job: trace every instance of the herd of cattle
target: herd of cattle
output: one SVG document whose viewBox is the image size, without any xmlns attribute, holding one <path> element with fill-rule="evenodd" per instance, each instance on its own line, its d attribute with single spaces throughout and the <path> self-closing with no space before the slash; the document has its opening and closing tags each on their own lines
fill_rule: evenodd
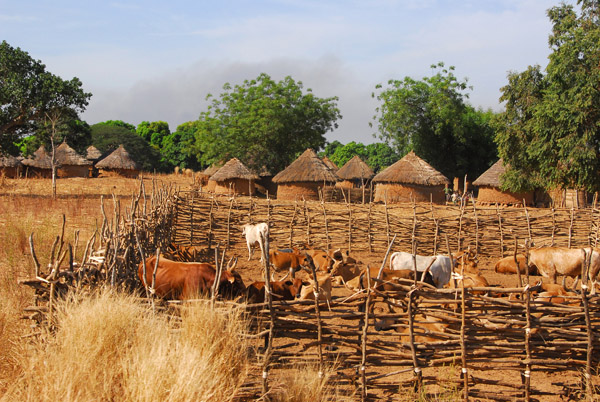
<svg viewBox="0 0 600 402">
<path fill-rule="evenodd" d="M 267 224 L 262 223 L 255 225 L 245 225 L 242 229 L 248 248 L 248 260 L 251 260 L 255 246 L 260 246 L 262 262 L 267 252 L 272 275 L 270 280 L 271 292 L 274 300 L 315 299 L 331 301 L 332 287 L 343 286 L 355 292 L 365 289 L 370 281 L 374 289 L 386 289 L 386 284 L 395 283 L 402 280 L 418 280 L 423 285 L 438 288 L 461 286 L 463 281 L 465 288 L 490 288 L 489 283 L 480 271 L 474 253 L 467 249 L 451 257 L 444 255 L 422 256 L 404 252 L 396 252 L 390 255 L 389 267 L 381 269 L 363 264 L 341 250 L 321 250 L 308 247 L 287 249 L 266 249 L 269 229 Z M 229 263 L 226 269 L 219 274 L 214 265 L 208 263 L 175 261 L 180 254 L 196 255 L 184 247 L 173 245 L 169 253 L 149 258 L 139 264 L 138 275 L 141 282 L 156 296 L 168 299 L 186 299 L 209 293 L 218 280 L 217 292 L 221 297 L 240 300 L 250 304 L 263 303 L 265 299 L 265 282 L 258 281 L 246 286 L 239 272 L 234 270 L 237 260 Z M 591 292 L 595 294 L 595 285 L 600 266 L 600 254 L 594 248 L 574 249 L 555 247 L 528 249 L 528 256 L 520 255 L 503 258 L 495 264 L 495 272 L 507 274 L 526 273 L 543 276 L 551 282 L 539 285 L 537 299 L 558 303 L 570 301 L 564 296 L 576 296 L 576 284 L 570 289 L 566 288 L 564 278 L 562 285 L 556 284 L 557 275 L 576 277 L 581 276 L 584 265 L 589 266 L 588 277 L 591 283 Z M 286 273 L 282 280 L 274 280 L 273 275 Z M 296 276 L 296 272 L 305 271 L 304 279 Z"/>
</svg>

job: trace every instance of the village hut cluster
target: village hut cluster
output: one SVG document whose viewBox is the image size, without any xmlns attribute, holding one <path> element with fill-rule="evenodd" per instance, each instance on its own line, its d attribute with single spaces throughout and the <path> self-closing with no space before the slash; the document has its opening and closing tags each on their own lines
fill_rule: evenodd
<svg viewBox="0 0 600 402">
<path fill-rule="evenodd" d="M 122 145 L 108 154 L 104 154 L 94 146 L 87 147 L 85 157 L 81 155 L 64 141 L 54 149 L 54 158 L 57 178 L 79 177 L 84 178 L 120 175 L 127 177 L 137 177 L 141 170 L 139 166 L 132 158 Z M 52 178 L 52 154 L 42 145 L 29 158 L 22 158 L 11 156 L 0 156 L 0 176 L 11 178 Z"/>
</svg>

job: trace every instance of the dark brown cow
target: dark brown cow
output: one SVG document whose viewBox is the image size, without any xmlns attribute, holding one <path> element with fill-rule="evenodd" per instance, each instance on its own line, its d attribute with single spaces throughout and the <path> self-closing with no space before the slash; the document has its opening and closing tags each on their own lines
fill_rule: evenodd
<svg viewBox="0 0 600 402">
<path fill-rule="evenodd" d="M 214 284 L 216 273 L 215 267 L 210 264 L 194 262 L 182 262 L 174 261 L 164 258 L 159 258 L 154 287 L 155 294 L 159 297 L 169 299 L 185 299 L 208 293 Z M 228 266 L 228 269 L 222 272 L 219 284 L 219 294 L 228 297 L 236 297 L 241 294 L 245 288 L 241 277 L 237 272 L 233 271 L 233 267 Z M 154 268 L 156 264 L 156 255 L 146 259 L 146 283 L 149 288 L 152 284 Z M 143 262 L 140 262 L 138 269 L 138 277 L 143 284 Z"/>
<path fill-rule="evenodd" d="M 332 268 L 335 261 L 329 253 L 323 250 L 315 249 L 306 249 L 305 253 L 309 255 L 313 260 L 315 267 L 318 271 L 325 272 L 330 272 L 331 268 Z M 330 253 L 336 256 L 336 250 Z"/>
<path fill-rule="evenodd" d="M 281 300 L 294 300 L 300 293 L 303 283 L 300 278 L 296 278 L 292 281 L 276 281 L 270 282 L 272 295 L 274 301 Z M 246 300 L 248 304 L 264 303 L 265 299 L 265 281 L 258 281 L 249 285 L 246 289 Z"/>
</svg>

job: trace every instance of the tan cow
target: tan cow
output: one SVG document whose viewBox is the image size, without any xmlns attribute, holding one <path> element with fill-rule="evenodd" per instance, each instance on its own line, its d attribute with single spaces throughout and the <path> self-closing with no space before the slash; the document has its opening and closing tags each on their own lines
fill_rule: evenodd
<svg viewBox="0 0 600 402">
<path fill-rule="evenodd" d="M 581 249 L 572 249 L 560 247 L 546 247 L 542 248 L 529 250 L 529 264 L 535 266 L 540 274 L 545 277 L 550 279 L 551 283 L 556 283 L 557 275 L 561 275 L 575 277 L 582 274 L 582 270 L 584 262 L 584 252 L 589 257 L 592 252 L 590 263 L 588 276 L 592 284 L 592 294 L 595 294 L 595 285 L 600 267 L 600 253 L 595 249 L 588 247 Z"/>
<path fill-rule="evenodd" d="M 509 256 L 501 259 L 497 261 L 494 268 L 495 272 L 499 273 L 508 274 L 517 274 L 517 265 L 514 256 Z M 537 275 L 537 268 L 531 264 L 527 267 L 526 257 L 521 254 L 517 254 L 517 260 L 518 264 L 521 274 L 525 274 L 528 270 L 530 275 Z"/>
</svg>

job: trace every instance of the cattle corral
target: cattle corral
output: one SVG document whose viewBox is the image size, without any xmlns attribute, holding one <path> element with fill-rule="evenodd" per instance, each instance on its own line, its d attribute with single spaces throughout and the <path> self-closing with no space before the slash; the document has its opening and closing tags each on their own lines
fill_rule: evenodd
<svg viewBox="0 0 600 402">
<path fill-rule="evenodd" d="M 450 388 L 457 399 L 501 400 L 575 398 L 581 395 L 582 377 L 590 373 L 595 382 L 598 359 L 593 352 L 600 328 L 600 312 L 597 298 L 584 294 L 573 300 L 573 306 L 533 301 L 534 286 L 501 289 L 503 293 L 521 295 L 517 300 L 480 295 L 459 289 L 414 288 L 408 282 L 391 291 L 352 295 L 342 288 L 336 288 L 330 307 L 310 301 L 274 302 L 271 310 L 263 306 L 251 306 L 257 317 L 256 333 L 264 332 L 273 322 L 272 353 L 267 360 L 260 354 L 245 386 L 236 398 L 242 400 L 252 400 L 260 397 L 272 378 L 299 363 L 335 364 L 336 372 L 331 381 L 356 399 L 411 399 L 415 384 L 429 397 Z M 327 248 L 341 248 L 375 265 L 381 264 L 389 244 L 396 235 L 392 251 L 416 251 L 420 254 L 455 252 L 468 246 L 477 250 L 482 259 L 489 261 L 512 254 L 516 240 L 521 247 L 527 238 L 539 245 L 552 244 L 577 248 L 597 243 L 600 211 L 593 209 L 574 210 L 550 209 L 455 207 L 408 203 L 398 205 L 333 203 L 313 201 L 286 202 L 243 197 L 218 197 L 196 192 L 186 193 L 169 190 L 161 192 L 148 203 L 132 204 L 119 223 L 106 222 L 107 244 L 113 244 L 111 256 L 104 267 L 106 277 L 114 283 L 129 280 L 140 257 L 135 252 L 139 243 L 147 254 L 171 241 L 212 250 L 217 246 L 231 255 L 245 256 L 247 251 L 241 228 L 244 223 L 269 222 L 271 247 L 313 246 Z M 256 253 L 251 262 L 241 261 L 239 269 L 246 283 L 261 279 L 261 266 Z M 444 331 L 426 331 L 422 325 L 423 313 L 444 321 Z M 382 319 L 394 319 L 396 328 L 409 332 L 376 331 L 373 323 Z M 359 306 L 366 304 L 376 308 L 361 312 Z M 425 335 L 432 338 L 426 342 L 420 338 Z M 366 319 L 368 326 L 358 325 Z"/>
</svg>

